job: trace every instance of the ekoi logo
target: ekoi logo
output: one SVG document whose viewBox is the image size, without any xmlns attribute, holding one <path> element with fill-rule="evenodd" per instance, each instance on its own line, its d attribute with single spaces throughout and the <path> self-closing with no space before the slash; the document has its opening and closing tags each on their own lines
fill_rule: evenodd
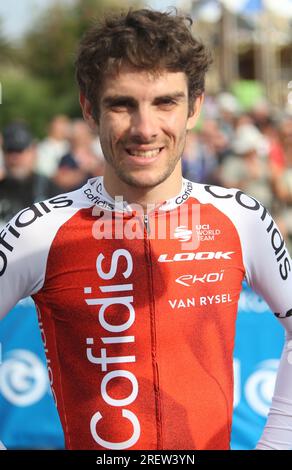
<svg viewBox="0 0 292 470">
<path fill-rule="evenodd" d="M 98 287 L 101 293 L 110 293 L 112 297 L 100 297 L 96 298 L 88 297 L 84 300 L 87 304 L 92 306 L 99 305 L 98 319 L 100 324 L 104 331 L 104 336 L 98 339 L 106 347 L 100 348 L 100 357 L 93 355 L 93 346 L 95 342 L 94 338 L 86 338 L 87 347 L 86 352 L 88 361 L 100 367 L 100 372 L 105 372 L 100 384 L 100 394 L 106 404 L 109 408 L 108 411 L 111 416 L 115 407 L 121 410 L 122 417 L 130 421 L 132 425 L 133 429 L 132 435 L 128 439 L 121 442 L 112 442 L 104 440 L 97 432 L 97 425 L 103 418 L 102 414 L 98 409 L 91 418 L 90 425 L 91 434 L 96 443 L 107 449 L 120 450 L 127 449 L 135 444 L 138 440 L 140 436 L 140 424 L 136 415 L 131 411 L 125 408 L 133 403 L 137 397 L 139 388 L 137 379 L 134 374 L 124 368 L 124 364 L 136 362 L 136 355 L 120 356 L 114 356 L 113 353 L 114 348 L 119 348 L 126 343 L 131 343 L 135 342 L 135 336 L 122 335 L 135 323 L 135 312 L 133 304 L 133 284 L 128 282 L 126 283 L 113 283 L 113 280 L 117 274 L 119 264 L 126 261 L 126 269 L 121 273 L 124 279 L 128 280 L 133 272 L 133 260 L 130 252 L 124 249 L 117 249 L 112 254 L 110 270 L 108 272 L 104 271 L 103 264 L 105 257 L 102 253 L 98 255 L 96 262 L 97 276 L 104 280 L 110 281 L 110 285 Z M 115 305 L 119 305 L 119 307 L 127 310 L 129 313 L 128 320 L 121 324 L 112 324 L 106 318 L 106 313 L 107 309 Z M 123 398 L 112 397 L 108 389 L 118 388 L 125 379 L 130 385 L 123 388 Z M 110 371 L 108 369 L 111 364 L 123 364 L 123 368 L 117 369 Z M 92 287 L 84 287 L 84 294 L 92 294 Z M 124 396 L 127 389 L 127 396 Z M 107 354 L 110 349 L 110 355 Z"/>
<path fill-rule="evenodd" d="M 219 271 L 221 272 L 215 272 L 200 274 L 202 275 L 196 274 L 186 274 L 182 275 L 176 279 L 176 282 L 184 286 L 189 287 L 196 283 L 196 282 L 201 283 L 214 283 L 221 282 L 223 279 L 224 274 L 224 270 Z"/>
</svg>

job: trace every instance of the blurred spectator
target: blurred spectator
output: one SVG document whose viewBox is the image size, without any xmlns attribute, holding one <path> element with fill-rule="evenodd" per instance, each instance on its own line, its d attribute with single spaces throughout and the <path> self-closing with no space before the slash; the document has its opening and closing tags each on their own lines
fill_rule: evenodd
<svg viewBox="0 0 292 470">
<path fill-rule="evenodd" d="M 214 169 L 216 165 L 216 160 L 213 155 L 200 139 L 199 134 L 192 132 L 187 134 L 185 146 L 184 151 L 182 157 L 182 166 L 183 176 L 188 179 L 192 181 L 200 183 L 204 183 L 208 182 L 208 178 L 210 174 L 212 174 Z"/>
<path fill-rule="evenodd" d="M 251 110 L 251 116 L 256 127 L 257 127 L 263 134 L 265 130 L 270 121 L 271 115 L 271 107 L 269 103 L 266 98 L 262 97 L 260 100 L 256 101 Z"/>
<path fill-rule="evenodd" d="M 70 121 L 68 117 L 64 115 L 56 115 L 50 124 L 48 136 L 37 146 L 37 172 L 50 178 L 54 175 L 58 167 L 60 161 L 64 154 L 66 154 L 69 150 Z"/>
<path fill-rule="evenodd" d="M 44 176 L 38 174 L 34 171 L 36 160 L 36 147 L 32 135 L 26 126 L 22 123 L 14 122 L 4 129 L 2 137 L 3 141 L 4 171 L 4 175 L 0 181 L 0 226 L 6 222 L 21 209 L 31 205 L 35 202 L 52 196 L 56 193 L 56 189 L 52 182 Z"/>
<path fill-rule="evenodd" d="M 240 113 L 240 106 L 236 97 L 231 94 L 226 92 L 221 92 L 217 97 L 217 101 L 218 109 L 220 120 L 220 129 L 226 136 L 231 143 L 234 136 L 234 132 L 235 124 L 236 120 Z"/>
<path fill-rule="evenodd" d="M 278 222 L 281 226 L 281 228 L 288 238 L 290 247 L 292 247 L 292 117 L 288 117 L 283 119 L 279 126 L 279 154 L 278 158 L 281 162 L 273 166 L 273 182 L 275 194 L 278 200 L 279 204 L 278 212 L 279 216 Z"/>
<path fill-rule="evenodd" d="M 199 183 L 208 183 L 213 184 L 217 183 L 217 174 L 218 166 L 228 150 L 228 140 L 223 132 L 219 129 L 217 121 L 213 119 L 206 119 L 202 124 L 201 130 L 197 133 L 193 132 L 187 134 L 186 143 L 183 154 L 182 159 L 183 176 L 186 178 Z"/>
<path fill-rule="evenodd" d="M 78 188 L 86 182 L 90 177 L 102 175 L 103 171 L 103 154 L 99 143 L 99 139 L 95 136 L 83 120 L 77 120 L 73 122 L 71 129 L 70 144 L 71 144 L 70 151 L 61 158 L 58 168 L 54 176 L 54 181 L 61 191 L 70 191 Z"/>
<path fill-rule="evenodd" d="M 252 196 L 258 199 L 271 211 L 273 207 L 273 195 L 268 157 L 269 145 L 267 140 L 256 127 L 250 124 L 243 124 L 237 128 L 233 145 L 233 154 L 230 154 L 223 163 L 220 172 L 222 185 L 228 187 L 235 187 L 240 189 Z"/>
</svg>

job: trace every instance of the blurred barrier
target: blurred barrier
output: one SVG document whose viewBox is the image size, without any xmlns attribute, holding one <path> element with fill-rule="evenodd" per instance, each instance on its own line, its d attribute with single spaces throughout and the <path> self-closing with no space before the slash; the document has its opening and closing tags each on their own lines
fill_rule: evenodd
<svg viewBox="0 0 292 470">
<path fill-rule="evenodd" d="M 0 346 L 2 345 L 0 372 L 0 438 L 8 448 L 59 449 L 64 447 L 63 434 L 50 389 L 45 364 L 45 358 L 32 299 L 25 299 L 19 303 L 1 323 L 0 330 Z M 231 445 L 233 449 L 253 449 L 262 431 L 272 396 L 276 373 L 284 337 L 282 328 L 274 317 L 265 303 L 244 284 L 239 303 L 234 365 L 234 413 Z"/>
</svg>

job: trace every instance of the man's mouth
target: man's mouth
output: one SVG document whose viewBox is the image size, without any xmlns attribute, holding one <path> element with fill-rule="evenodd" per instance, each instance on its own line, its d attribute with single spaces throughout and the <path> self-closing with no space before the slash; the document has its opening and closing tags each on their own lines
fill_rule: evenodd
<svg viewBox="0 0 292 470">
<path fill-rule="evenodd" d="M 163 148 L 164 147 L 156 147 L 158 148 L 146 149 L 145 150 L 143 149 L 127 148 L 126 150 L 128 154 L 134 157 L 149 158 L 149 159 L 157 157 Z"/>
</svg>

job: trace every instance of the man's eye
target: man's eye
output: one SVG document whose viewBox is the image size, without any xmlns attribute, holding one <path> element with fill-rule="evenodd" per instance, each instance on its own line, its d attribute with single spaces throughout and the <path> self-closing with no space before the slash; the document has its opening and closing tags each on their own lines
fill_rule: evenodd
<svg viewBox="0 0 292 470">
<path fill-rule="evenodd" d="M 133 103 L 127 100 L 116 100 L 108 103 L 107 104 L 107 109 L 114 112 L 125 112 L 127 111 L 133 107 Z"/>
<path fill-rule="evenodd" d="M 114 104 L 113 104 L 109 107 L 114 111 L 126 111 L 129 107 L 129 105 L 125 103 L 116 103 Z"/>
<path fill-rule="evenodd" d="M 164 108 L 169 108 L 175 105 L 176 103 L 176 101 L 172 99 L 167 99 L 163 100 L 158 103 L 159 107 Z"/>
</svg>

